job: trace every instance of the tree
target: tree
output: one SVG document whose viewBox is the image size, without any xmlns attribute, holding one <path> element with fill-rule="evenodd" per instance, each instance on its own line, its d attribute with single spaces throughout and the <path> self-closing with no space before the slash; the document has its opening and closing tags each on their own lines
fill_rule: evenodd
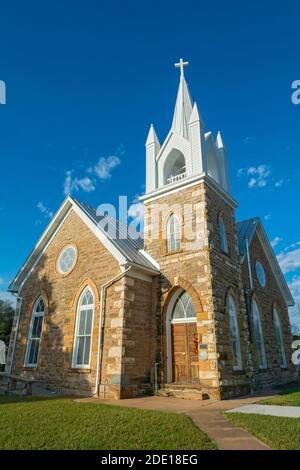
<svg viewBox="0 0 300 470">
<path fill-rule="evenodd" d="M 7 300 L 1 300 L 0 298 L 0 340 L 4 341 L 7 346 L 8 346 L 13 321 L 14 313 L 14 309 L 11 302 Z"/>
</svg>

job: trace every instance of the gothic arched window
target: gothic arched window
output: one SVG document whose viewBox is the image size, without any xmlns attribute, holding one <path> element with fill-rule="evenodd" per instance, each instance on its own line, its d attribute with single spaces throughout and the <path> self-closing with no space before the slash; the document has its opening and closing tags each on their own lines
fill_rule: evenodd
<svg viewBox="0 0 300 470">
<path fill-rule="evenodd" d="M 167 235 L 167 252 L 174 252 L 179 250 L 180 248 L 180 244 L 181 234 L 179 221 L 177 217 L 173 214 L 168 218 L 166 231 Z"/>
<path fill-rule="evenodd" d="M 286 368 L 287 364 L 285 350 L 282 332 L 281 324 L 279 316 L 279 314 L 276 308 L 274 306 L 273 313 L 273 319 L 274 323 L 276 340 L 278 349 L 280 356 L 280 367 L 282 368 Z"/>
<path fill-rule="evenodd" d="M 94 311 L 94 297 L 90 288 L 86 286 L 78 302 L 76 322 L 72 364 L 74 368 L 88 368 L 90 364 L 90 360 L 92 341 L 92 335 Z"/>
<path fill-rule="evenodd" d="M 225 226 L 224 221 L 222 216 L 219 216 L 219 230 L 220 236 L 221 250 L 226 253 L 228 253 L 228 244 L 227 239 Z"/>
<path fill-rule="evenodd" d="M 32 312 L 30 327 L 29 332 L 26 352 L 25 359 L 25 366 L 30 367 L 36 367 L 38 362 L 38 358 L 41 339 L 43 320 L 45 311 L 45 307 L 43 298 L 39 297 L 35 303 Z"/>
<path fill-rule="evenodd" d="M 173 307 L 171 315 L 171 322 L 179 322 L 192 321 L 196 321 L 196 315 L 192 300 L 188 293 L 184 291 L 179 294 L 176 300 Z"/>
<path fill-rule="evenodd" d="M 259 367 L 262 368 L 266 368 L 267 366 L 267 362 L 266 358 L 264 341 L 262 328 L 260 311 L 257 303 L 255 299 L 252 302 L 252 314 L 253 324 L 255 339 L 257 350 L 259 361 Z"/>
<path fill-rule="evenodd" d="M 229 317 L 230 330 L 231 334 L 231 341 L 234 361 L 233 365 L 233 369 L 238 370 L 242 370 L 242 360 L 240 342 L 240 338 L 238 325 L 237 314 L 237 308 L 236 303 L 232 295 L 229 295 L 227 299 L 227 309 Z"/>
</svg>

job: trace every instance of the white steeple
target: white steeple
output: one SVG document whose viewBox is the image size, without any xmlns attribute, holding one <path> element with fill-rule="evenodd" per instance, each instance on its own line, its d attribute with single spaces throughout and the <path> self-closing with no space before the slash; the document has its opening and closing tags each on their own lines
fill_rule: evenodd
<svg viewBox="0 0 300 470">
<path fill-rule="evenodd" d="M 146 147 L 152 144 L 154 144 L 159 147 L 161 147 L 160 146 L 154 127 L 152 123 L 150 127 L 150 128 L 146 142 Z"/>
<path fill-rule="evenodd" d="M 188 125 L 192 111 L 192 107 L 193 107 L 187 84 L 185 80 L 184 73 L 184 66 L 188 66 L 188 62 L 184 62 L 181 58 L 180 62 L 175 64 L 175 67 L 180 67 L 180 79 L 176 102 L 173 118 L 172 127 L 173 131 L 174 131 L 183 137 L 188 139 Z"/>
<path fill-rule="evenodd" d="M 220 131 L 218 131 L 216 140 L 216 144 L 218 149 L 223 149 L 225 148 L 223 142 L 222 137 Z"/>
<path fill-rule="evenodd" d="M 214 142 L 211 132 L 204 132 L 204 124 L 196 103 L 193 104 L 184 75 L 184 67 L 189 64 L 181 59 L 175 66 L 180 68 L 180 79 L 171 129 L 161 146 L 158 140 L 153 125 L 151 125 L 146 143 L 146 194 L 154 193 L 158 190 L 166 189 L 174 185 L 179 186 L 184 185 L 199 175 L 203 175 L 212 179 L 225 191 L 229 192 L 229 185 L 227 169 L 227 154 L 220 132 Z"/>
<path fill-rule="evenodd" d="M 156 135 L 153 124 L 151 124 L 145 146 L 146 146 L 146 192 L 150 192 L 156 189 L 157 183 L 156 157 L 158 155 L 160 148 L 160 144 Z"/>
</svg>

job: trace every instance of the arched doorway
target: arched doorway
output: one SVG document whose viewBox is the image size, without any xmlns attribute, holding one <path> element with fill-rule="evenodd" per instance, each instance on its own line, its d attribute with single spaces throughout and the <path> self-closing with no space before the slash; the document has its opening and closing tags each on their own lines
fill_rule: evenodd
<svg viewBox="0 0 300 470">
<path fill-rule="evenodd" d="M 194 383 L 199 382 L 198 342 L 197 325 L 195 309 L 190 295 L 184 289 L 178 289 L 169 301 L 167 312 L 166 332 L 167 340 L 167 379 L 168 383 L 174 382 L 177 383 Z"/>
</svg>

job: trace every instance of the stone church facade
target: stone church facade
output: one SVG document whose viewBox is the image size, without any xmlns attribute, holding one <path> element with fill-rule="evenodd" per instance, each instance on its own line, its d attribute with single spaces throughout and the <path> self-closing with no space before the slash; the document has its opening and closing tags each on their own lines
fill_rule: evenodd
<svg viewBox="0 0 300 470">
<path fill-rule="evenodd" d="M 201 399 L 213 397 L 218 399 L 249 393 L 263 387 L 293 382 L 297 375 L 291 360 L 291 335 L 287 308 L 294 302 L 260 220 L 256 218 L 237 223 L 235 219 L 236 202 L 230 194 L 226 150 L 219 132 L 215 142 L 210 131 L 206 132 L 196 104 L 192 102 L 184 75 L 184 63 L 180 60 L 180 80 L 171 130 L 161 146 L 152 125 L 146 143 L 146 193 L 140 198 L 144 205 L 144 239 L 135 239 L 117 219 L 107 221 L 114 230 L 114 237 L 107 231 L 105 215 L 70 197 L 65 200 L 10 287 L 17 297 L 17 306 L 10 343 L 6 371 L 13 375 L 33 379 L 52 390 L 117 399 L 138 396 L 156 391 L 162 395 Z"/>
</svg>

